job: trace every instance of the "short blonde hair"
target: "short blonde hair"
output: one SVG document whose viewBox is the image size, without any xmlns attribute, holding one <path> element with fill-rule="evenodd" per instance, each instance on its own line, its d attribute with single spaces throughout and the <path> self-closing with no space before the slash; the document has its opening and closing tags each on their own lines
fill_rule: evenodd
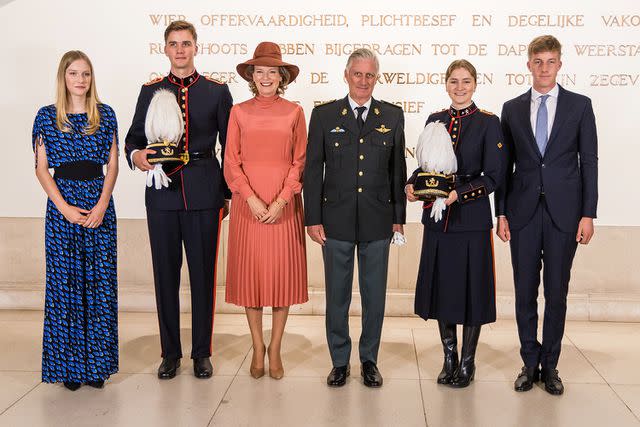
<svg viewBox="0 0 640 427">
<path fill-rule="evenodd" d="M 69 108 L 69 93 L 66 84 L 65 74 L 69 66 L 75 61 L 80 60 L 86 62 L 90 69 L 91 74 L 89 90 L 86 95 L 85 105 L 88 121 L 85 129 L 85 133 L 90 135 L 96 132 L 100 125 L 100 114 L 98 109 L 99 99 L 96 88 L 94 70 L 91 62 L 88 56 L 80 50 L 73 50 L 65 53 L 62 57 L 59 64 L 57 72 L 57 79 L 56 100 L 55 104 L 56 108 L 56 126 L 60 131 L 67 132 L 71 132 L 71 126 L 67 115 Z"/>
<path fill-rule="evenodd" d="M 278 86 L 276 93 L 279 95 L 283 95 L 287 88 L 290 81 L 290 74 L 288 70 L 284 67 L 281 66 L 276 68 L 278 68 L 281 79 Z M 256 96 L 259 94 L 258 89 L 253 79 L 253 74 L 255 69 L 255 65 L 248 65 L 245 71 L 245 76 L 243 76 L 247 78 L 249 84 L 249 88 L 253 95 Z"/>
<path fill-rule="evenodd" d="M 178 20 L 170 23 L 165 30 L 164 37 L 165 43 L 167 42 L 169 34 L 172 32 L 186 30 L 190 32 L 195 42 L 197 42 L 197 33 L 195 27 L 190 23 L 186 21 L 182 20 Z"/>
<path fill-rule="evenodd" d="M 528 57 L 529 59 L 535 54 L 542 52 L 558 52 L 560 57 L 562 53 L 562 46 L 558 39 L 551 35 L 544 35 L 534 38 L 530 43 L 528 47 Z"/>
</svg>

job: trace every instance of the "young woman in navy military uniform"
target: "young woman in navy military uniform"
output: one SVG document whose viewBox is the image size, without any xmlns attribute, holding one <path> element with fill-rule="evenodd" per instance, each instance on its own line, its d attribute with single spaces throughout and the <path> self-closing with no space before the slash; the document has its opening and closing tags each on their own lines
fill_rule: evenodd
<svg viewBox="0 0 640 427">
<path fill-rule="evenodd" d="M 467 387 L 474 377 L 476 349 L 482 324 L 494 322 L 496 318 L 493 246 L 491 231 L 493 226 L 489 195 L 503 182 L 506 163 L 499 119 L 494 115 L 478 108 L 471 99 L 476 87 L 476 69 L 467 60 L 455 60 L 446 70 L 446 89 L 452 101 L 451 107 L 430 115 L 426 123 L 439 121 L 444 123 L 449 132 L 457 159 L 458 167 L 452 190 L 446 202 L 447 207 L 441 220 L 437 222 L 430 218 L 431 206 L 425 203 L 422 219 L 425 229 L 416 288 L 415 313 L 425 319 L 437 319 L 444 351 L 444 366 L 436 382 L 457 387 Z M 413 183 L 421 169 L 417 169 L 409 179 L 405 190 L 409 201 L 417 201 L 413 193 Z M 463 341 L 461 358 L 458 362 L 456 324 L 463 324 Z"/>
</svg>

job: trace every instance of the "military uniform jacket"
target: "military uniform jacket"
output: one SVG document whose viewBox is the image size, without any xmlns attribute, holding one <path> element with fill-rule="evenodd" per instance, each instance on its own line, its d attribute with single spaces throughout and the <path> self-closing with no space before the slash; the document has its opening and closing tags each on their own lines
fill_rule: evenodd
<svg viewBox="0 0 640 427">
<path fill-rule="evenodd" d="M 315 107 L 310 119 L 303 192 L 305 204 L 305 222 L 307 226 L 322 224 L 328 238 L 346 241 L 370 241 L 391 238 L 393 224 L 405 224 L 406 202 L 404 191 L 406 176 L 404 125 L 404 115 L 400 107 L 373 99 L 361 132 L 347 98 L 346 98 Z"/>
<path fill-rule="evenodd" d="M 453 232 L 490 230 L 493 225 L 489 195 L 503 185 L 508 156 L 503 141 L 499 118 L 493 114 L 477 108 L 474 103 L 466 109 L 458 110 L 451 108 L 432 114 L 428 117 L 427 123 L 438 121 L 444 123 L 451 136 L 458 163 L 457 175 L 462 179 L 453 185 L 458 195 L 458 201 L 447 207 L 443 214 L 443 219 L 436 223 L 430 216 L 431 210 L 430 204 L 425 203 L 421 222 L 430 230 Z M 413 184 L 420 169 L 419 167 L 409 179 L 408 184 Z"/>
<path fill-rule="evenodd" d="M 207 78 L 195 72 L 190 76 L 181 79 L 171 73 L 166 77 L 154 80 L 142 86 L 138 99 L 132 124 L 126 137 L 125 155 L 132 169 L 131 152 L 145 148 L 147 144 L 145 133 L 145 120 L 149 104 L 155 92 L 159 89 L 167 89 L 175 93 L 182 112 L 185 124 L 185 130 L 181 144 L 191 153 L 215 152 L 216 139 L 220 141 L 222 157 L 224 152 L 229 115 L 233 101 L 227 85 Z M 162 166 L 172 181 L 168 188 L 157 189 L 150 187 L 146 188 L 145 201 L 147 208 L 159 210 L 181 210 L 218 209 L 223 205 L 225 198 L 230 198 L 231 194 L 224 180 L 220 164 L 214 154 L 211 158 L 206 158 L 190 161 L 183 167 Z"/>
</svg>

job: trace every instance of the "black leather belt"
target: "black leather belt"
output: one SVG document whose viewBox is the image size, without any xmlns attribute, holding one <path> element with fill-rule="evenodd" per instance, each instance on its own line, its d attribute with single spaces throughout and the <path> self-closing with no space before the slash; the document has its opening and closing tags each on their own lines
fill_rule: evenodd
<svg viewBox="0 0 640 427">
<path fill-rule="evenodd" d="M 84 161 L 79 161 L 64 163 L 54 169 L 54 178 L 77 180 L 89 180 L 103 177 L 103 166 L 95 162 L 83 160 Z"/>
<path fill-rule="evenodd" d="M 456 183 L 467 183 L 481 177 L 481 175 L 480 174 L 472 175 L 466 175 L 454 174 L 451 182 L 455 184 Z"/>
<path fill-rule="evenodd" d="M 195 152 L 190 152 L 188 153 L 189 157 L 189 161 L 193 161 L 202 159 L 206 159 L 213 158 L 213 151 L 209 150 L 211 151 Z"/>
</svg>

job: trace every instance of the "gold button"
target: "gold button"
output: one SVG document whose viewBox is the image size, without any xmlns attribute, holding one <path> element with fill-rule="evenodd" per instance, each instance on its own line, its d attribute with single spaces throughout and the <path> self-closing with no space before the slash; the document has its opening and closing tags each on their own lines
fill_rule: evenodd
<svg viewBox="0 0 640 427">
<path fill-rule="evenodd" d="M 183 91 L 184 92 L 188 92 L 188 88 L 184 88 Z"/>
<path fill-rule="evenodd" d="M 457 127 L 456 129 L 454 126 L 453 131 L 457 131 Z M 184 98 L 183 97 L 183 99 L 184 99 Z"/>
<path fill-rule="evenodd" d="M 326 196 L 324 199 L 325 203 L 327 200 Z"/>
<path fill-rule="evenodd" d="M 182 104 L 182 107 L 183 109 L 186 108 L 185 104 Z"/>
<path fill-rule="evenodd" d="M 186 88 L 182 88 L 182 92 L 185 93 L 186 92 Z"/>
<path fill-rule="evenodd" d="M 358 191 L 359 193 L 363 192 L 363 188 L 361 187 L 357 189 L 359 190 Z"/>
<path fill-rule="evenodd" d="M 336 141 L 334 145 L 337 147 L 339 146 L 339 143 L 337 142 Z"/>
<path fill-rule="evenodd" d="M 464 195 L 464 198 L 467 199 L 468 197 L 468 195 Z"/>
<path fill-rule="evenodd" d="M 364 160 L 364 155 L 361 154 L 359 157 L 360 160 Z"/>
<path fill-rule="evenodd" d="M 182 113 L 183 117 L 186 117 L 186 113 L 184 112 Z"/>
<path fill-rule="evenodd" d="M 452 135 L 452 138 L 456 138 L 457 135 Z"/>
<path fill-rule="evenodd" d="M 361 171 L 359 171 L 358 174 L 359 176 L 363 176 L 363 172 Z"/>
<path fill-rule="evenodd" d="M 360 138 L 359 142 L 362 143 L 364 143 L 364 139 L 362 138 Z"/>
<path fill-rule="evenodd" d="M 182 96 L 182 100 L 185 100 L 186 99 L 185 96 Z"/>
<path fill-rule="evenodd" d="M 471 192 L 473 193 L 470 195 L 475 196 L 475 192 Z"/>
</svg>

